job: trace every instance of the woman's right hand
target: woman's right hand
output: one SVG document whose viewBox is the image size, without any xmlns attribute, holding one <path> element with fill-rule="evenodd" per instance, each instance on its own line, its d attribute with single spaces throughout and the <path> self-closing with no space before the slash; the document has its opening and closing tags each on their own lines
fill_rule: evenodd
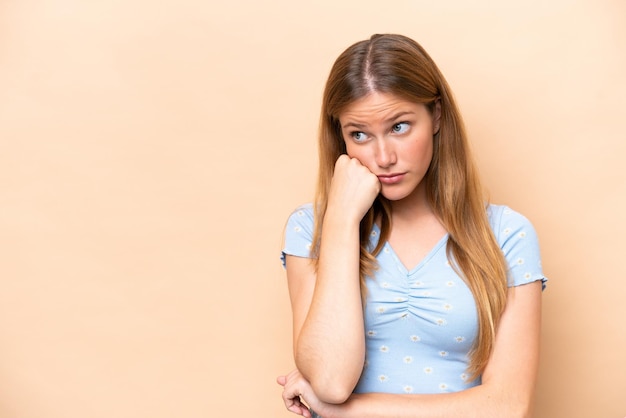
<svg viewBox="0 0 626 418">
<path fill-rule="evenodd" d="M 363 217 L 371 207 L 381 188 L 380 182 L 376 175 L 363 165 L 356 158 L 352 158 L 344 154 L 337 159 L 330 189 L 327 213 L 330 212 L 340 216 L 344 216 L 349 220 L 360 222 Z"/>
</svg>

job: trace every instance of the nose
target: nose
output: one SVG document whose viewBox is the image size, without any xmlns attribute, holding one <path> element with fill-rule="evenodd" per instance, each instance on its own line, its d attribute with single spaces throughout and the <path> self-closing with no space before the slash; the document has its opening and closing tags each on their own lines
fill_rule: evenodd
<svg viewBox="0 0 626 418">
<path fill-rule="evenodd" d="M 397 162 L 397 157 L 395 149 L 389 139 L 385 138 L 377 139 L 377 144 L 375 160 L 377 165 L 382 168 L 387 168 L 391 166 Z"/>
</svg>

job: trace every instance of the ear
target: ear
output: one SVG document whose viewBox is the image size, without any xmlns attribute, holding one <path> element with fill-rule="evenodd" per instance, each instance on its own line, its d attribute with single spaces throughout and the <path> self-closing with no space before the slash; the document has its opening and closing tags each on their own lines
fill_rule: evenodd
<svg viewBox="0 0 626 418">
<path fill-rule="evenodd" d="M 435 101 L 435 105 L 433 111 L 432 117 L 433 123 L 432 121 L 433 129 L 433 135 L 436 135 L 439 131 L 440 127 L 441 115 L 441 100 L 442 99 L 438 98 Z"/>
</svg>

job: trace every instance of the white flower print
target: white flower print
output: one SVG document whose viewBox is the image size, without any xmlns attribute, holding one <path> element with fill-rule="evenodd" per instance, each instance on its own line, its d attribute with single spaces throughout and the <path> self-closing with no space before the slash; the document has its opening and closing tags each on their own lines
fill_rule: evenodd
<svg viewBox="0 0 626 418">
<path fill-rule="evenodd" d="M 417 287 L 421 287 L 423 284 L 423 282 L 422 282 L 418 280 L 419 281 L 415 281 L 414 284 Z"/>
<path fill-rule="evenodd" d="M 527 272 L 526 274 L 525 272 L 524 278 L 527 279 L 531 279 L 532 276 L 531 273 Z"/>
<path fill-rule="evenodd" d="M 377 231 L 373 230 L 371 233 L 372 238 L 373 237 L 377 236 Z"/>
<path fill-rule="evenodd" d="M 389 254 L 390 252 L 389 248 L 387 247 L 385 247 L 383 251 L 385 252 L 383 253 Z"/>
<path fill-rule="evenodd" d="M 447 303 L 443 305 L 443 308 L 447 311 L 451 310 L 452 309 L 452 305 L 451 305 L 448 303 Z"/>
<path fill-rule="evenodd" d="M 439 386 L 439 389 L 441 390 L 445 390 L 449 387 L 448 386 L 446 383 L 441 383 Z"/>
<path fill-rule="evenodd" d="M 378 307 L 376 310 L 377 312 L 381 314 L 385 312 L 385 308 L 381 306 L 382 307 Z"/>
<path fill-rule="evenodd" d="M 454 281 L 448 281 L 447 283 L 446 281 L 446 286 L 449 287 L 453 287 L 455 285 Z"/>
<path fill-rule="evenodd" d="M 412 335 L 409 337 L 411 341 L 416 342 L 422 341 L 421 340 L 421 338 L 419 336 L 415 335 Z"/>
<path fill-rule="evenodd" d="M 427 297 L 432 295 L 433 294 L 429 291 L 424 291 L 423 293 L 422 291 L 422 296 L 423 296 Z"/>
<path fill-rule="evenodd" d="M 432 374 L 433 372 L 433 368 L 431 367 L 426 367 L 423 369 L 424 373 L 428 374 Z"/>
<path fill-rule="evenodd" d="M 403 363 L 409 364 L 413 362 L 413 357 L 409 356 L 405 356 L 403 360 L 405 362 Z"/>
<path fill-rule="evenodd" d="M 388 376 L 384 375 L 379 375 L 378 378 L 380 382 L 387 382 L 389 380 Z"/>
<path fill-rule="evenodd" d="M 294 229 L 294 231 L 299 233 L 301 231 L 301 227 L 299 226 L 295 226 Z"/>
<path fill-rule="evenodd" d="M 448 352 L 444 351 L 440 351 L 439 354 L 441 357 L 445 357 L 448 356 Z"/>
<path fill-rule="evenodd" d="M 509 229 L 508 227 L 504 229 L 503 232 L 505 235 L 509 235 L 512 231 L 510 227 Z"/>
<path fill-rule="evenodd" d="M 507 215 L 511 214 L 512 212 L 513 211 L 509 208 L 506 209 L 502 212 Z"/>
<path fill-rule="evenodd" d="M 306 249 L 310 251 L 312 247 L 312 243 L 308 243 L 306 246 Z"/>
<path fill-rule="evenodd" d="M 413 391 L 413 387 L 408 385 L 405 385 L 403 389 L 405 393 L 412 393 Z"/>
<path fill-rule="evenodd" d="M 457 336 L 456 338 L 455 336 L 455 341 L 458 343 L 460 343 L 465 341 L 465 337 L 461 336 Z"/>
<path fill-rule="evenodd" d="M 522 258 L 518 258 L 516 262 L 519 266 L 520 265 L 524 264 L 524 259 Z"/>
<path fill-rule="evenodd" d="M 376 331 L 372 330 L 368 330 L 367 332 L 367 336 L 372 337 L 374 337 L 376 335 Z"/>
<path fill-rule="evenodd" d="M 518 235 L 520 238 L 524 238 L 526 237 L 526 233 L 525 231 L 521 231 Z"/>
<path fill-rule="evenodd" d="M 447 321 L 446 320 L 442 318 L 438 318 L 437 320 L 436 318 L 436 324 L 440 326 L 442 326 L 447 325 Z"/>
<path fill-rule="evenodd" d="M 388 352 L 389 352 L 389 347 L 384 345 L 380 347 L 380 351 L 385 353 Z"/>
<path fill-rule="evenodd" d="M 297 211 L 297 215 L 300 216 L 304 216 L 304 212 L 302 210 L 298 210 L 300 211 Z"/>
<path fill-rule="evenodd" d="M 467 381 L 469 377 L 466 373 L 462 373 L 460 376 L 463 381 Z"/>
<path fill-rule="evenodd" d="M 407 300 L 406 298 L 402 297 L 396 297 L 395 300 L 395 302 L 403 302 Z"/>
<path fill-rule="evenodd" d="M 389 288 L 390 286 L 388 282 L 382 282 L 381 285 L 382 288 Z"/>
</svg>

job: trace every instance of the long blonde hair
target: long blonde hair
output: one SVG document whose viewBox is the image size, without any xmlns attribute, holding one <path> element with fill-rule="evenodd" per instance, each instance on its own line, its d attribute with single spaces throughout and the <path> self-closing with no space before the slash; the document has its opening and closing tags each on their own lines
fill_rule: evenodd
<svg viewBox="0 0 626 418">
<path fill-rule="evenodd" d="M 440 128 L 434 137 L 432 162 L 424 178 L 429 202 L 435 214 L 448 233 L 447 254 L 457 272 L 465 281 L 472 293 L 476 303 L 478 320 L 478 335 L 469 356 L 468 372 L 474 378 L 483 373 L 493 348 L 497 327 L 506 303 L 507 289 L 505 260 L 492 232 L 487 216 L 483 193 L 471 155 L 462 119 L 447 82 L 432 59 L 418 43 L 402 35 L 373 35 L 370 39 L 353 44 L 338 57 L 332 68 L 324 91 L 319 130 L 319 170 L 315 201 L 315 223 L 312 252 L 316 256 L 319 249 L 323 219 L 327 207 L 329 190 L 337 158 L 346 151 L 339 123 L 339 115 L 347 105 L 373 92 L 390 93 L 416 103 L 423 103 L 432 113 L 436 102 L 440 100 L 441 110 Z M 391 203 L 379 195 L 360 223 L 360 276 L 362 293 L 365 294 L 366 277 L 372 276 L 377 267 L 376 256 L 390 235 Z M 381 233 L 376 248 L 370 248 L 370 230 L 379 219 Z"/>
</svg>

